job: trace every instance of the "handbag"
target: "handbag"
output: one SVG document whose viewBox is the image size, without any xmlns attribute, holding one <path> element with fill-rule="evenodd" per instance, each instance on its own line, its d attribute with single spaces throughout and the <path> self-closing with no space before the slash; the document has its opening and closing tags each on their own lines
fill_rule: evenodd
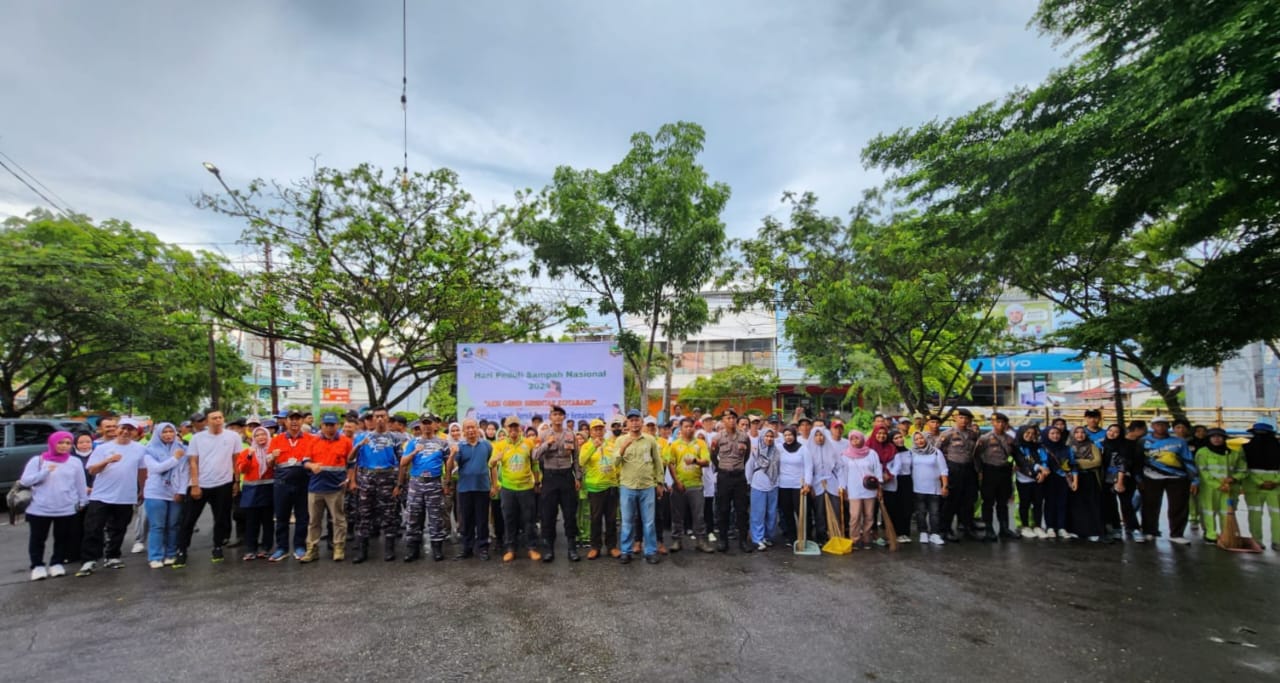
<svg viewBox="0 0 1280 683">
<path fill-rule="evenodd" d="M 17 516 L 25 511 L 32 502 L 33 496 L 31 489 L 15 482 L 8 491 L 6 498 L 6 502 L 9 513 L 9 525 L 15 525 Z"/>
</svg>

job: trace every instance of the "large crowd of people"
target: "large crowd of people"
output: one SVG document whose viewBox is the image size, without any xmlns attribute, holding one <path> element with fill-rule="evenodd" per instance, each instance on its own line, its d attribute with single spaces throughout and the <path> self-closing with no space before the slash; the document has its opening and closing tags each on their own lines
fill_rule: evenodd
<svg viewBox="0 0 1280 683">
<path fill-rule="evenodd" d="M 955 409 L 948 429 L 936 415 L 899 420 L 877 416 L 868 433 L 846 429 L 840 420 L 724 413 L 680 415 L 662 424 L 638 411 L 575 423 L 554 405 L 545 419 L 449 422 L 428 415 L 414 422 L 379 407 L 362 414 L 324 414 L 317 429 L 310 414 L 287 410 L 271 419 L 227 419 L 215 409 L 180 424 L 159 423 L 146 435 L 133 418 L 102 418 L 96 434 L 56 432 L 46 451 L 28 461 L 19 483 L 33 493 L 27 510 L 31 580 L 62 576 L 78 562 L 77 577 L 123 566 L 122 554 L 133 524 L 133 553 L 145 552 L 151 568 L 183 568 L 205 507 L 211 508 L 211 561 L 219 563 L 236 547 L 242 561 L 367 561 L 377 538 L 385 561 L 442 560 L 452 539 L 456 560 L 524 557 L 552 563 L 560 546 L 568 559 L 660 562 L 662 556 L 683 550 L 750 553 L 803 542 L 848 538 L 855 551 L 913 542 L 934 546 L 970 540 L 996 543 L 1029 540 L 1145 543 L 1161 537 L 1161 510 L 1166 510 L 1168 542 L 1186 545 L 1189 520 L 1196 515 L 1205 542 L 1215 542 L 1231 505 L 1248 508 L 1248 528 L 1262 544 L 1263 512 L 1269 513 L 1271 535 L 1280 534 L 1280 445 L 1273 424 L 1258 422 L 1240 451 L 1231 449 L 1226 432 L 1163 419 L 1103 427 L 1100 411 L 1088 411 L 1081 426 L 1062 419 L 1012 428 L 1006 415 L 993 414 L 988 431 L 977 430 L 969 409 Z"/>
</svg>

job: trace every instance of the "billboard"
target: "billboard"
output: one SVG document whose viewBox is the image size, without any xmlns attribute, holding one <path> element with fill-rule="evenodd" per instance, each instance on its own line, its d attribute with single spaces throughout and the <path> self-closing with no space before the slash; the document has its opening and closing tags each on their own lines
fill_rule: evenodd
<svg viewBox="0 0 1280 683">
<path fill-rule="evenodd" d="M 1005 332 L 1015 337 L 1040 339 L 1054 331 L 1054 308 L 1052 302 L 1041 300 L 1022 301 L 997 303 L 993 314 L 1005 320 Z"/>
<path fill-rule="evenodd" d="M 322 388 L 322 401 L 327 402 L 334 402 L 347 403 L 351 401 L 349 389 L 327 388 Z"/>
<path fill-rule="evenodd" d="M 623 360 L 620 348 L 612 342 L 585 342 L 581 343 L 459 344 L 457 348 L 457 409 L 459 417 L 494 420 L 516 415 L 525 423 L 535 414 L 546 416 L 552 404 L 565 408 L 568 419 L 579 420 L 597 418 L 606 419 L 621 411 L 623 392 Z"/>
</svg>

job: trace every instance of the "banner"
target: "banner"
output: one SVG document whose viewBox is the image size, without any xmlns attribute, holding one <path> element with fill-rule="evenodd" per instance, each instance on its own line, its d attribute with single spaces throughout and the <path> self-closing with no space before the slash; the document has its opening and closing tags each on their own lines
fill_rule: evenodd
<svg viewBox="0 0 1280 683">
<path fill-rule="evenodd" d="M 1050 301 L 1040 300 L 1022 301 L 996 304 L 993 314 L 1005 318 L 1005 332 L 1011 336 L 1025 338 L 1029 337 L 1039 339 L 1054 331 L 1055 327 L 1054 305 Z"/>
<path fill-rule="evenodd" d="M 327 402 L 335 402 L 346 403 L 350 402 L 350 389 L 322 388 L 322 401 Z"/>
<path fill-rule="evenodd" d="M 623 360 L 620 348 L 611 342 L 586 342 L 578 343 L 482 344 L 459 344 L 457 351 L 457 410 L 460 417 L 499 421 L 515 414 L 526 424 L 535 413 L 546 418 L 552 405 L 564 407 L 568 419 L 577 421 L 598 418 L 606 420 L 620 412 L 623 393 Z"/>
</svg>

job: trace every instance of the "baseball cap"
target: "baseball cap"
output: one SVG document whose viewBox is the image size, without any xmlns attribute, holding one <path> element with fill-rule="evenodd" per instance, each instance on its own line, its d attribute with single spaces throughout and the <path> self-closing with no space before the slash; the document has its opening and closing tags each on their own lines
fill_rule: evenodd
<svg viewBox="0 0 1280 683">
<path fill-rule="evenodd" d="M 254 416 L 249 416 L 245 418 L 246 426 L 251 425 L 262 425 L 262 419 L 256 415 Z"/>
<path fill-rule="evenodd" d="M 511 426 L 513 425 L 520 426 L 520 421 L 517 415 L 511 415 L 505 419 L 504 424 L 506 426 Z"/>
<path fill-rule="evenodd" d="M 1167 425 L 1171 422 L 1168 417 L 1162 416 L 1157 416 L 1150 419 L 1150 424 L 1163 423 Z"/>
<path fill-rule="evenodd" d="M 589 424 L 590 428 L 600 427 L 604 427 L 605 425 L 604 421 L 598 418 L 592 420 Z"/>
<path fill-rule="evenodd" d="M 300 418 L 304 417 L 304 412 L 297 410 L 290 410 L 285 412 L 285 418 L 292 418 L 296 417 Z"/>
<path fill-rule="evenodd" d="M 657 425 L 657 419 L 651 416 L 646 416 L 643 421 L 644 425 Z"/>
<path fill-rule="evenodd" d="M 141 425 L 138 421 L 130 417 L 124 417 L 119 419 L 118 424 L 119 429 L 129 427 L 136 430 L 140 429 Z"/>
<path fill-rule="evenodd" d="M 615 424 L 620 425 L 624 422 L 624 417 L 619 414 L 614 414 L 610 420 L 610 424 Z"/>
<path fill-rule="evenodd" d="M 268 429 L 272 429 L 277 427 L 278 423 L 273 419 L 268 418 L 261 423 L 260 427 Z"/>
<path fill-rule="evenodd" d="M 637 418 L 642 417 L 641 412 L 637 409 L 632 409 L 627 412 L 627 419 L 633 418 Z"/>
<path fill-rule="evenodd" d="M 321 423 L 324 424 L 331 424 L 335 425 L 339 423 L 339 419 L 337 415 L 332 413 L 328 413 L 322 416 Z"/>
</svg>

